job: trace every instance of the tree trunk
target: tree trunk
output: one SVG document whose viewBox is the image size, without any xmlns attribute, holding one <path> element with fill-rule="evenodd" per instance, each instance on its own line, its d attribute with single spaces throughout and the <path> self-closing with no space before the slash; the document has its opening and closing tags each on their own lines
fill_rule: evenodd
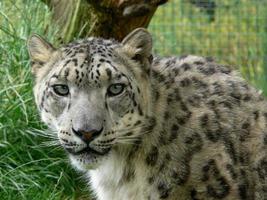
<svg viewBox="0 0 267 200">
<path fill-rule="evenodd" d="M 53 23 L 55 23 L 59 26 L 59 30 L 58 34 L 60 39 L 64 42 L 68 42 L 75 37 L 84 37 L 93 36 L 107 38 L 114 38 L 119 41 L 120 41 L 131 31 L 138 27 L 147 27 L 154 13 L 159 5 L 164 4 L 168 0 L 41 0 L 48 5 L 52 12 L 52 17 Z"/>
</svg>

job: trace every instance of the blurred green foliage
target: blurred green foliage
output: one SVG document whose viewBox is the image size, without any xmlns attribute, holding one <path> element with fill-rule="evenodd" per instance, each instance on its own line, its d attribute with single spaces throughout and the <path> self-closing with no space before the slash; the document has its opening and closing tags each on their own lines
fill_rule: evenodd
<svg viewBox="0 0 267 200">
<path fill-rule="evenodd" d="M 266 94 L 267 94 L 267 40 L 267 1 L 257 0 L 173 0 L 159 8 L 152 21 L 149 29 L 153 32 L 156 52 L 163 55 L 171 55 L 192 54 L 215 57 L 218 62 L 229 64 L 239 69 L 244 77 L 259 88 Z M 210 16 L 207 12 L 207 9 L 213 9 L 207 6 L 212 2 L 215 4 L 214 11 L 214 16 Z M 196 2 L 206 2 L 203 7 L 196 4 Z"/>
</svg>

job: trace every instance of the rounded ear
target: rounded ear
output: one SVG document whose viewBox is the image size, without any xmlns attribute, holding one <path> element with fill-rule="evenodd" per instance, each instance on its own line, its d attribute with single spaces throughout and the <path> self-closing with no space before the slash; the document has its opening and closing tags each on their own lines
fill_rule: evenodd
<svg viewBox="0 0 267 200">
<path fill-rule="evenodd" d="M 152 37 L 151 35 L 146 29 L 142 28 L 137 28 L 125 37 L 122 42 L 123 47 L 130 55 L 131 53 L 131 57 L 135 59 L 136 58 L 138 59 L 151 56 L 152 46 Z"/>
<path fill-rule="evenodd" d="M 56 49 L 48 42 L 40 36 L 36 34 L 34 34 L 30 36 L 27 42 L 28 51 L 30 56 L 31 61 L 35 63 L 39 63 L 42 64 L 48 62 L 52 54 Z"/>
</svg>

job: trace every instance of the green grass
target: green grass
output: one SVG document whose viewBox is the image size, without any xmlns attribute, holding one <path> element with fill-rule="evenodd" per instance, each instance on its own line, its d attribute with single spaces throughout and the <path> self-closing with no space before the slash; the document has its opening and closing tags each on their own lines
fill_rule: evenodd
<svg viewBox="0 0 267 200">
<path fill-rule="evenodd" d="M 52 139 L 43 130 L 47 128 L 41 123 L 33 100 L 32 89 L 33 81 L 30 70 L 29 60 L 25 43 L 29 35 L 33 32 L 46 36 L 50 41 L 55 42 L 54 38 L 56 27 L 51 27 L 49 9 L 37 0 L 1 0 L 0 5 L 0 196 L 3 200 L 8 199 L 12 200 L 17 199 L 46 200 L 53 199 L 81 199 L 87 191 L 80 174 L 76 173 L 70 166 L 63 151 L 59 148 L 53 147 L 48 147 L 42 144 Z M 216 57 L 221 62 L 239 66 L 245 78 L 267 93 L 266 75 L 267 69 L 266 57 L 267 53 L 267 39 L 266 28 L 267 6 L 262 5 L 262 1 L 240 0 L 216 0 L 221 6 L 216 10 L 215 21 L 210 23 L 204 12 L 182 0 L 174 0 L 160 8 L 152 21 L 150 28 L 154 35 L 155 51 L 163 55 L 178 54 L 196 54 Z"/>
<path fill-rule="evenodd" d="M 43 131 L 37 131 L 45 129 L 39 119 L 37 111 L 34 105 L 32 90 L 33 80 L 31 74 L 28 56 L 26 46 L 26 39 L 32 32 L 36 32 L 46 36 L 53 41 L 53 28 L 47 28 L 50 16 L 47 8 L 42 4 L 35 1 L 25 0 L 15 1 L 0 1 L 0 36 L 1 40 L 0 45 L 0 196 L 3 200 L 8 199 L 12 200 L 16 199 L 37 200 L 60 199 L 76 199 L 83 194 L 84 183 L 81 180 L 81 175 L 77 174 L 68 164 L 65 154 L 61 149 L 54 147 L 48 147 L 42 144 L 50 140 Z"/>
</svg>

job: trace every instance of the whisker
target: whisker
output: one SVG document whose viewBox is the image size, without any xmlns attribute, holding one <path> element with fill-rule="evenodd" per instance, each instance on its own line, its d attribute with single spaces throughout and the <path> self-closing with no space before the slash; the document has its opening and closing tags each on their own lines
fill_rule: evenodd
<svg viewBox="0 0 267 200">
<path fill-rule="evenodd" d="M 136 142 L 141 140 L 140 136 L 142 135 L 140 134 L 141 135 L 137 135 L 125 136 L 120 136 L 116 138 L 116 140 L 117 138 L 116 143 L 129 144 L 136 144 Z M 146 134 L 151 132 L 150 130 L 148 131 L 146 131 L 142 133 L 142 134 Z"/>
<path fill-rule="evenodd" d="M 129 135 L 129 131 L 126 131 L 125 133 L 121 132 L 123 133 L 117 137 L 130 138 L 140 137 L 140 136 L 148 133 L 152 131 L 153 130 L 143 130 L 145 131 L 136 132 L 131 135 Z"/>
<path fill-rule="evenodd" d="M 51 150 L 51 151 L 55 151 L 62 150 L 62 147 L 60 146 L 54 146 Z"/>
<path fill-rule="evenodd" d="M 59 146 L 60 144 L 61 143 L 57 140 L 55 141 L 48 141 L 42 142 L 42 144 L 40 145 L 45 146 Z"/>
<path fill-rule="evenodd" d="M 122 144 L 126 144 L 124 143 L 131 144 L 136 144 L 137 141 L 140 141 L 138 140 L 120 140 L 116 143 Z"/>
<path fill-rule="evenodd" d="M 48 138 L 50 139 L 57 140 L 57 135 L 55 131 L 47 130 L 31 129 L 32 130 L 27 130 L 27 133 L 31 134 L 36 136 L 36 135 L 44 138 Z"/>
<path fill-rule="evenodd" d="M 137 125 L 139 126 L 130 127 L 122 129 L 118 129 L 114 131 L 116 132 L 126 132 L 133 131 L 140 128 L 145 128 L 148 126 L 146 125 Z"/>
</svg>

